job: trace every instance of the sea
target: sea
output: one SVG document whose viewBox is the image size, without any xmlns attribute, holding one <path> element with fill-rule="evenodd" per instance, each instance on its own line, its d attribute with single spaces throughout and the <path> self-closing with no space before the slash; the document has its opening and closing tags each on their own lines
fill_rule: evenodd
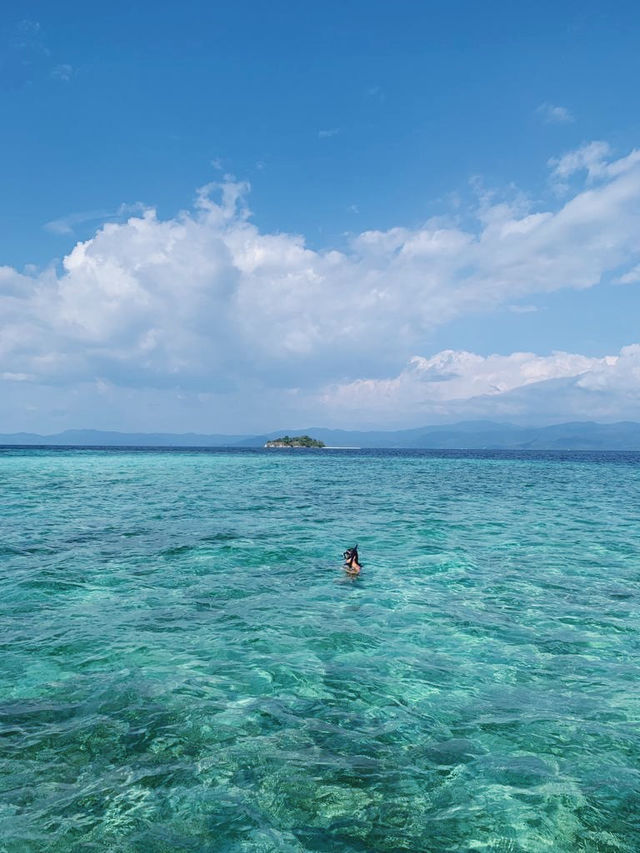
<svg viewBox="0 0 640 853">
<path fill-rule="evenodd" d="M 637 853 L 640 849 L 640 454 L 446 451 L 33 449 L 0 449 L 0 853 L 170 853 L 437 852 L 566 853 Z M 355 580 L 342 570 L 342 551 L 358 542 L 363 571 Z"/>
</svg>

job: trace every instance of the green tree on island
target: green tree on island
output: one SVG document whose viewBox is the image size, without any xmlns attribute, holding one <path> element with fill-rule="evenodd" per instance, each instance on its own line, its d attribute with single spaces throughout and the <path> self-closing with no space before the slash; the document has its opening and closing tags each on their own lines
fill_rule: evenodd
<svg viewBox="0 0 640 853">
<path fill-rule="evenodd" d="M 321 448 L 325 447 L 324 442 L 314 439 L 307 435 L 292 437 L 285 435 L 284 437 L 268 441 L 265 443 L 265 447 L 269 448 L 278 447 L 294 447 L 317 448 Z"/>
</svg>

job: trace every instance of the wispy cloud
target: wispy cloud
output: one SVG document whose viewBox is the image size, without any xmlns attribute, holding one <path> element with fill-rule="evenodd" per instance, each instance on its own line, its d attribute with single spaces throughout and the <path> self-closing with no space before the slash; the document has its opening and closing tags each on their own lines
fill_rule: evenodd
<svg viewBox="0 0 640 853">
<path fill-rule="evenodd" d="M 34 20 L 25 19 L 3 29 L 0 35 L 0 88 L 7 90 L 18 90 L 48 77 L 62 81 L 69 81 L 74 73 L 70 64 L 54 64 L 52 53 L 47 45 L 44 31 L 40 23 Z"/>
<path fill-rule="evenodd" d="M 603 141 L 594 141 L 585 144 L 574 150 L 568 152 L 558 158 L 551 158 L 548 163 L 551 170 L 550 177 L 550 183 L 559 195 L 566 194 L 569 190 L 570 182 L 580 180 L 585 174 L 588 185 L 610 182 L 617 177 L 626 173 L 634 174 L 640 162 L 640 150 L 634 149 L 625 157 L 613 159 L 610 145 Z"/>
<path fill-rule="evenodd" d="M 108 220 L 113 216 L 110 212 L 103 210 L 92 211 L 73 213 L 45 223 L 44 229 L 54 234 L 61 235 L 73 235 L 75 226 L 87 223 Z"/>
<path fill-rule="evenodd" d="M 322 139 L 325 138 L 330 138 L 335 136 L 340 133 L 340 128 L 333 128 L 329 129 L 323 129 L 318 131 L 318 138 Z"/>
<path fill-rule="evenodd" d="M 608 143 L 603 141 L 592 141 L 557 158 L 551 158 L 548 163 L 552 170 L 552 178 L 563 181 L 580 172 L 586 172 L 589 179 L 605 176 L 611 156 L 611 149 Z"/>
<path fill-rule="evenodd" d="M 61 64 L 56 66 L 51 70 L 50 75 L 52 78 L 63 82 L 68 82 L 73 77 L 73 67 L 69 64 Z"/>
<path fill-rule="evenodd" d="M 139 213 L 144 210 L 144 206 L 139 204 L 127 205 L 123 204 L 115 211 L 98 210 L 72 213 L 48 222 L 42 227 L 51 233 L 64 236 L 74 235 L 77 226 L 98 222 L 116 221 L 132 214 Z"/>
<path fill-rule="evenodd" d="M 24 382 L 29 381 L 35 378 L 33 375 L 21 373 L 4 372 L 0 374 L 0 378 L 6 381 L 17 382 Z"/>
<path fill-rule="evenodd" d="M 530 304 L 516 304 L 508 306 L 508 310 L 513 313 L 519 314 L 534 313 L 539 310 L 537 306 Z"/>
<path fill-rule="evenodd" d="M 640 283 L 640 263 L 624 274 L 615 279 L 615 283 L 622 284 L 633 284 Z"/>
<path fill-rule="evenodd" d="M 575 122 L 574 117 L 569 110 L 565 107 L 545 102 L 537 108 L 536 112 L 543 122 L 549 124 L 566 124 Z"/>
</svg>

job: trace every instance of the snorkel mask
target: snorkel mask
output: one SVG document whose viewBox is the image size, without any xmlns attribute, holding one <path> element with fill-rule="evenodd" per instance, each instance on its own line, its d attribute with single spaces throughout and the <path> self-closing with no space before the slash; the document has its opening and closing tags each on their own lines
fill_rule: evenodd
<svg viewBox="0 0 640 853">
<path fill-rule="evenodd" d="M 343 553 L 343 557 L 346 563 L 350 563 L 354 559 L 358 560 L 358 552 L 357 550 L 358 546 L 357 544 L 352 548 L 348 549 Z"/>
</svg>

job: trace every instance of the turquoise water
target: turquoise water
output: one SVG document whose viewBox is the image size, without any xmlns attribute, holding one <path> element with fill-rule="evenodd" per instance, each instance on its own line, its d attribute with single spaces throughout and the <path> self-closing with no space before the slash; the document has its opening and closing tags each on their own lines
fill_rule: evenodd
<svg viewBox="0 0 640 853">
<path fill-rule="evenodd" d="M 67 851 L 262 853 L 317 851 L 572 851 L 640 851 L 640 547 L 638 539 L 640 456 L 454 454 L 302 451 L 242 452 L 128 452 L 8 450 L 0 452 L 2 595 L 0 602 L 0 852 Z M 364 576 L 352 583 L 341 572 L 341 552 L 358 540 Z"/>
</svg>

